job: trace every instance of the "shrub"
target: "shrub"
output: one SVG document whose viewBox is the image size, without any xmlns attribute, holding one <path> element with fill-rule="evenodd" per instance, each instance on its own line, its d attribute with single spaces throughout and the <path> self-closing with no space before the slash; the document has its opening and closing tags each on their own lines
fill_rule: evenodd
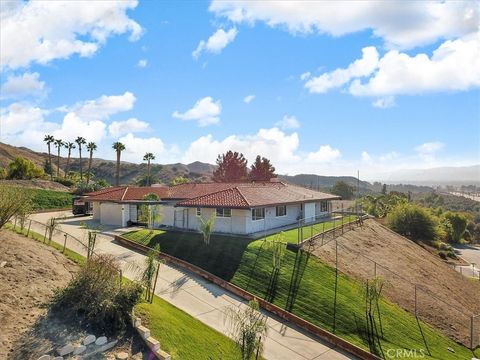
<svg viewBox="0 0 480 360">
<path fill-rule="evenodd" d="M 114 334 L 126 328 L 129 321 L 132 308 L 141 300 L 142 288 L 138 282 L 130 282 L 126 284 L 122 284 L 119 264 L 112 255 L 100 255 L 90 259 L 65 288 L 61 290 L 55 295 L 52 306 L 52 310 L 68 309 L 76 315 L 85 319 L 92 328 L 108 335 Z"/>
<path fill-rule="evenodd" d="M 75 181 L 71 179 L 58 177 L 54 179 L 54 181 L 68 187 L 75 185 Z"/>
<path fill-rule="evenodd" d="M 39 168 L 31 161 L 22 157 L 16 157 L 14 161 L 11 162 L 8 166 L 7 175 L 7 179 L 27 179 L 40 178 L 44 176 L 44 172 L 43 169 Z"/>
<path fill-rule="evenodd" d="M 17 216 L 22 216 L 30 211 L 32 207 L 32 197 L 30 192 L 25 191 L 21 188 L 17 187 L 1 185 L 0 188 L 0 228 L 2 228 L 12 217 Z"/>
<path fill-rule="evenodd" d="M 468 219 L 464 215 L 457 213 L 452 212 L 448 212 L 444 214 L 445 219 L 450 223 L 449 231 L 448 231 L 450 239 L 455 242 L 459 242 L 464 235 L 467 228 Z"/>
<path fill-rule="evenodd" d="M 437 227 L 438 223 L 435 217 L 426 209 L 420 206 L 412 204 L 399 204 L 387 215 L 387 224 L 392 230 L 413 240 L 432 240 L 437 237 Z"/>
</svg>

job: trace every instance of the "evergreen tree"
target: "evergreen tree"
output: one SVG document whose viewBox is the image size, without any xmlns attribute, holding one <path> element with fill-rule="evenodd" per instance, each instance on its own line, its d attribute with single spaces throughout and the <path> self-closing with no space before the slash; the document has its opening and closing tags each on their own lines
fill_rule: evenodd
<svg viewBox="0 0 480 360">
<path fill-rule="evenodd" d="M 275 167 L 273 167 L 269 159 L 262 157 L 261 158 L 259 154 L 256 158 L 255 163 L 251 165 L 251 169 L 249 175 L 249 179 L 252 181 L 270 181 L 270 179 L 276 177 L 275 171 Z"/>
<path fill-rule="evenodd" d="M 227 153 L 218 156 L 216 161 L 218 168 L 214 171 L 213 176 L 213 180 L 216 182 L 240 182 L 248 180 L 247 165 L 247 161 L 244 157 L 243 154 L 229 150 Z"/>
</svg>

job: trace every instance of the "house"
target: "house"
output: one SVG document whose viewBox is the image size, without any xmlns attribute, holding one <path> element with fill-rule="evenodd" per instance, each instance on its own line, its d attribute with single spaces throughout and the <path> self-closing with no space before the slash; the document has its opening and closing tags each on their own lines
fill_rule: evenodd
<svg viewBox="0 0 480 360">
<path fill-rule="evenodd" d="M 220 233 L 248 235 L 295 224 L 300 220 L 306 223 L 318 221 L 330 215 L 331 211 L 331 201 L 340 198 L 337 196 L 312 190 L 278 181 L 270 182 L 234 183 L 191 183 L 178 185 L 170 187 L 119 187 L 102 190 L 98 192 L 88 194 L 89 201 L 93 202 L 93 217 L 103 224 L 126 226 L 129 221 L 136 222 L 142 205 L 155 205 L 161 207 L 161 218 L 155 226 L 198 231 L 202 220 L 215 216 L 214 232 Z M 151 193 L 158 195 L 159 201 L 145 201 L 144 196 Z"/>
</svg>

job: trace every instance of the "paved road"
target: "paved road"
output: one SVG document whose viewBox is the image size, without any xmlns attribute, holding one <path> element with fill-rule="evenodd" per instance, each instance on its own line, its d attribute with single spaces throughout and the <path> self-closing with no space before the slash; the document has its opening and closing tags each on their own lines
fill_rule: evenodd
<svg viewBox="0 0 480 360">
<path fill-rule="evenodd" d="M 172 265 L 162 265 L 157 283 L 156 294 L 167 301 L 211 327 L 224 334 L 229 335 L 229 330 L 225 322 L 225 312 L 227 308 L 246 306 L 244 301 L 234 295 L 194 274 Z M 267 317 L 268 333 L 264 343 L 264 358 L 275 360 L 313 359 L 318 360 L 357 359 L 352 355 L 348 354 L 340 349 L 335 349 L 331 344 L 312 336 L 294 325 L 290 324 L 271 314 L 265 313 Z M 125 276 L 131 279 L 138 278 L 145 260 L 145 256 L 122 246 L 113 241 L 113 235 L 123 233 L 126 229 L 103 228 L 102 233 L 97 237 L 96 252 L 113 254 L 120 261 Z M 81 223 L 85 221 L 91 225 L 98 225 L 90 217 L 68 218 L 62 221 L 60 229 L 82 240 L 85 236 L 85 231 L 81 227 Z M 35 214 L 32 218 L 44 224 L 49 218 L 65 215 L 69 217 L 70 213 L 58 212 Z M 67 237 L 67 247 L 81 254 L 86 254 L 85 246 Z M 44 230 L 33 222 L 32 229 L 43 234 Z M 56 242 L 62 243 L 64 239 L 63 234 L 55 234 Z"/>
<path fill-rule="evenodd" d="M 459 256 L 469 263 L 474 265 L 467 266 L 463 266 L 461 271 L 463 275 L 474 277 L 480 277 L 480 246 L 465 245 L 455 244 L 453 246 L 458 256 Z M 460 271 L 460 267 L 456 267 L 457 270 Z"/>
</svg>

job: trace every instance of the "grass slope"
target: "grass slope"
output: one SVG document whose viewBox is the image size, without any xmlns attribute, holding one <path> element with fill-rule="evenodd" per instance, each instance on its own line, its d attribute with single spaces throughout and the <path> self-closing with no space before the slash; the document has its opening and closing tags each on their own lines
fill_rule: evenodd
<svg viewBox="0 0 480 360">
<path fill-rule="evenodd" d="M 160 298 L 155 296 L 152 304 L 146 303 L 141 303 L 135 307 L 135 313 L 145 321 L 147 326 L 151 331 L 152 336 L 160 341 L 162 348 L 170 354 L 173 359 L 196 359 L 200 360 L 217 359 L 240 359 L 240 353 L 234 342 L 230 339 Z"/>
<path fill-rule="evenodd" d="M 35 210 L 55 209 L 60 208 L 71 208 L 72 204 L 72 196 L 70 193 L 59 191 L 40 189 L 23 189 L 23 190 L 31 193 L 33 205 Z"/>
<path fill-rule="evenodd" d="M 267 297 L 272 269 L 272 253 L 263 240 L 249 242 L 245 240 L 219 236 L 212 236 L 209 246 L 204 245 L 200 234 L 141 230 L 125 234 L 127 238 L 151 246 L 160 243 L 162 251 L 190 262 L 247 290 L 262 298 Z M 299 259 L 300 254 L 286 250 L 273 302 L 284 309 L 288 303 L 294 303 L 291 312 L 329 331 L 333 331 L 335 287 L 335 270 L 321 262 L 318 258 L 305 254 Z M 381 342 L 384 353 L 388 357 L 388 349 L 406 349 L 424 353 L 426 358 L 446 360 L 463 359 L 471 359 L 473 354 L 470 350 L 456 343 L 437 330 L 422 322 L 418 322 L 414 316 L 394 304 L 382 299 L 380 306 L 383 335 Z M 343 274 L 339 274 L 337 281 L 336 308 L 336 334 L 353 343 L 364 348 L 369 348 L 365 336 L 365 305 L 363 284 Z M 304 264 L 297 294 L 293 302 L 290 289 L 293 269 L 296 261 Z M 296 242 L 297 229 L 284 233 L 288 241 Z M 448 351 L 449 346 L 455 353 Z M 266 239 L 276 236 L 272 235 Z"/>
</svg>

